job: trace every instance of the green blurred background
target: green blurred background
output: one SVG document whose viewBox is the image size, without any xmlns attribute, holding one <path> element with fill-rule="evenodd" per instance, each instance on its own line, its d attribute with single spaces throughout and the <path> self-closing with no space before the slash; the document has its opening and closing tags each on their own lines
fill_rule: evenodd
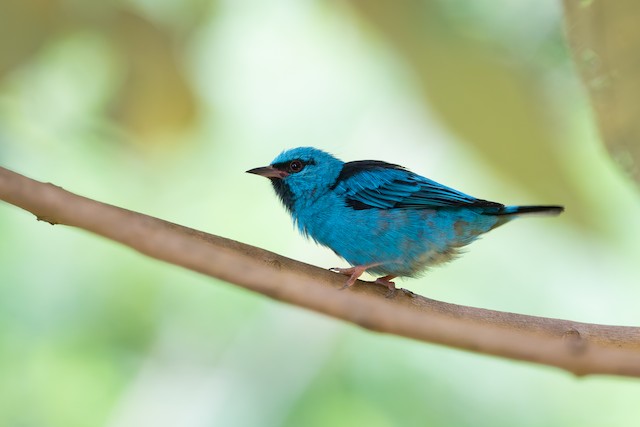
<svg viewBox="0 0 640 427">
<path fill-rule="evenodd" d="M 515 204 L 562 203 L 568 211 L 559 219 L 529 219 L 497 230 L 471 246 L 464 257 L 421 278 L 398 284 L 435 299 L 493 309 L 590 322 L 638 325 L 640 209 L 636 190 L 615 166 L 598 140 L 591 113 L 563 37 L 561 5 L 551 0 L 340 1 L 298 0 L 134 0 L 91 2 L 72 0 L 8 0 L 0 4 L 0 165 L 86 196 L 258 246 L 322 267 L 345 265 L 330 252 L 300 238 L 267 183 L 243 171 L 266 164 L 283 149 L 306 144 L 323 148 L 346 160 L 370 158 L 398 163 L 476 196 Z M 0 426 L 120 427 L 289 426 L 629 426 L 640 420 L 640 384 L 634 379 L 607 377 L 577 378 L 553 368 L 484 356 L 369 332 L 143 256 L 85 232 L 35 221 L 31 215 L 3 203 L 0 209 Z"/>
</svg>

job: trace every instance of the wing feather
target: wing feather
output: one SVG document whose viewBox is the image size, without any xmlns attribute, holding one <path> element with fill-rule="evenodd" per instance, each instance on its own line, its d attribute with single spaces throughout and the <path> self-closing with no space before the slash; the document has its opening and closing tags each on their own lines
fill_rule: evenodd
<svg viewBox="0 0 640 427">
<path fill-rule="evenodd" d="M 346 204 L 358 210 L 365 209 L 442 209 L 458 207 L 467 207 L 488 208 L 493 211 L 497 211 L 503 208 L 502 204 L 475 198 L 463 193 L 416 174 L 400 166 L 378 161 L 359 161 L 346 163 L 340 175 L 332 187 L 338 193 L 345 197 Z"/>
</svg>

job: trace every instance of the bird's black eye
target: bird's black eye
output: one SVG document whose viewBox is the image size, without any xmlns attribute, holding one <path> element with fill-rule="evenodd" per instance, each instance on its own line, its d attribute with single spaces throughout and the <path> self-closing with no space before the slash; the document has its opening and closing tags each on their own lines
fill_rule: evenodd
<svg viewBox="0 0 640 427">
<path fill-rule="evenodd" d="M 296 173 L 301 171 L 304 167 L 304 163 L 300 160 L 294 160 L 289 163 L 288 168 L 290 173 Z"/>
</svg>

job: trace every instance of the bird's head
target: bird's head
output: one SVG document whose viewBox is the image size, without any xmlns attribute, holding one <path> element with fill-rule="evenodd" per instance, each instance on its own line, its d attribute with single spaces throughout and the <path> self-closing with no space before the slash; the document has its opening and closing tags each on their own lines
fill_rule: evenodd
<svg viewBox="0 0 640 427">
<path fill-rule="evenodd" d="M 342 161 L 323 151 L 312 147 L 298 147 L 283 152 L 274 159 L 269 166 L 254 168 L 246 172 L 269 178 L 276 192 L 287 209 L 292 212 L 297 201 L 303 201 L 311 203 L 319 196 L 330 190 L 331 186 L 336 180 L 344 164 Z"/>
</svg>

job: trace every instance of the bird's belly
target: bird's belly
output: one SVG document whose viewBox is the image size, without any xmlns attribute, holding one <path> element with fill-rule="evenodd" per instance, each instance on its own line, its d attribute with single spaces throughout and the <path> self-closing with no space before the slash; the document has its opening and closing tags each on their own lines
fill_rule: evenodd
<svg viewBox="0 0 640 427">
<path fill-rule="evenodd" d="M 370 209 L 359 210 L 345 209 L 342 213 L 330 212 L 317 212 L 309 225 L 301 224 L 309 235 L 319 243 L 328 247 L 353 265 L 366 265 L 371 266 L 368 271 L 375 274 L 401 276 L 415 276 L 428 267 L 448 261 L 456 256 L 460 247 L 470 243 L 479 235 L 489 230 L 495 220 L 468 210 L 449 211 L 443 210 L 410 210 L 392 209 L 388 210 Z"/>
</svg>

